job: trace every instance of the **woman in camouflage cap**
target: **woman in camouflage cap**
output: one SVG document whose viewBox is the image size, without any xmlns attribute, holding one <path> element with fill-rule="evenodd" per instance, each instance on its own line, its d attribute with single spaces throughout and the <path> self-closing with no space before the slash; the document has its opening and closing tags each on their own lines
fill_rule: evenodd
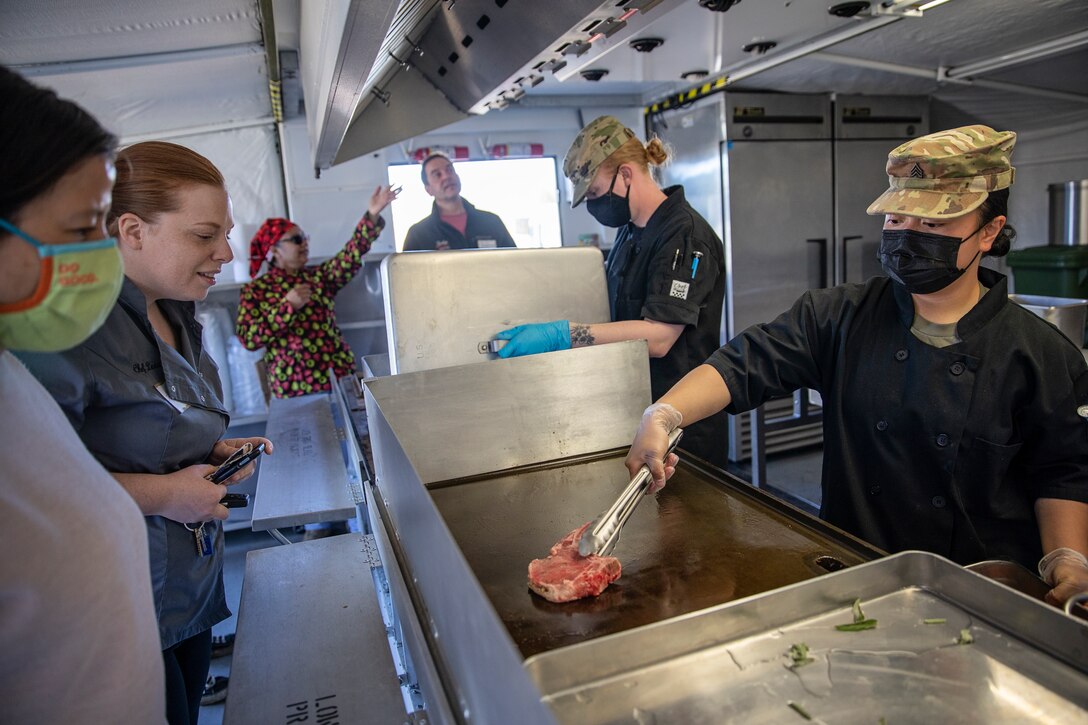
<svg viewBox="0 0 1088 725">
<path fill-rule="evenodd" d="M 660 189 L 649 168 L 665 163 L 668 151 L 657 137 L 643 144 L 632 131 L 612 116 L 600 116 L 585 127 L 572 143 L 564 161 L 564 172 L 573 186 L 572 208 L 585 201 L 588 212 L 603 225 L 619 229 L 605 264 L 612 321 L 593 325 L 564 320 L 517 326 L 496 335 L 510 342 L 498 352 L 502 358 L 626 340 L 648 340 L 652 395 L 658 398 L 719 347 L 725 279 L 723 243 L 702 216 L 687 203 L 681 185 Z M 719 413 L 685 430 L 683 449 L 724 468 L 727 457 L 727 416 Z"/>
<path fill-rule="evenodd" d="M 889 551 L 924 549 L 965 564 L 988 559 L 1008 559 L 1035 568 L 1052 588 L 1047 599 L 1056 604 L 1088 586 L 1088 370 L 1080 349 L 1051 325 L 1008 300 L 1006 277 L 979 265 L 982 257 L 1007 254 L 1014 234 L 1006 222 L 1014 134 L 976 125 L 931 134 L 894 148 L 887 163 L 890 186 L 867 210 L 885 216 L 879 256 L 887 277 L 806 292 L 787 313 L 743 332 L 670 390 L 643 421 L 627 461 L 632 473 L 646 462 L 660 488 L 666 478 L 660 462 L 669 430 L 724 409 L 737 414 L 805 386 L 821 392 L 824 404 L 824 448 L 821 518 Z"/>
</svg>

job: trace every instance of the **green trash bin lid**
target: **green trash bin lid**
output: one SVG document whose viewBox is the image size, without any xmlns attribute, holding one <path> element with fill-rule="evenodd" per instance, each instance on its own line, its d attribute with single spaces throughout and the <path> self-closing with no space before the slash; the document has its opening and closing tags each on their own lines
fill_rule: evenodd
<svg viewBox="0 0 1088 725">
<path fill-rule="evenodd" d="M 1010 268 L 1079 269 L 1088 267 L 1088 246 L 1058 246 L 1044 245 L 1012 251 L 1007 255 L 1007 263 Z"/>
</svg>

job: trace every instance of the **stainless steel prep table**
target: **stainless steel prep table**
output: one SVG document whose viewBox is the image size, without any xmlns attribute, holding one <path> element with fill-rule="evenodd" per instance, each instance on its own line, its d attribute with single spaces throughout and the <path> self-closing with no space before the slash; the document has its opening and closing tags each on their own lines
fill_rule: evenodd
<svg viewBox="0 0 1088 725">
<path fill-rule="evenodd" d="M 282 722 L 366 722 L 403 723 L 409 720 L 389 647 L 372 570 L 378 564 L 372 538 L 357 533 L 298 544 L 251 551 L 247 556 L 230 687 L 223 722 L 245 724 Z"/>
<path fill-rule="evenodd" d="M 312 523 L 350 519 L 356 517 L 356 504 L 351 492 L 347 468 L 332 410 L 333 401 L 329 393 L 317 393 L 293 398 L 274 398 L 270 404 L 266 435 L 273 443 L 274 453 L 262 460 L 253 507 L 252 527 L 256 532 Z"/>
</svg>

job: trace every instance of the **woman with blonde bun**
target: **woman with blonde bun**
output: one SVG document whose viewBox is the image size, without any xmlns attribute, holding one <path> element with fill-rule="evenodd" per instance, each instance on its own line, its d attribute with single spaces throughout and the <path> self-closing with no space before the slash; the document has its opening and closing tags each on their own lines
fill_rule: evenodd
<svg viewBox="0 0 1088 725">
<path fill-rule="evenodd" d="M 587 324 L 564 320 L 518 326 L 498 333 L 497 338 L 509 342 L 498 351 L 500 358 L 627 340 L 646 340 L 649 347 L 652 397 L 656 399 L 719 348 L 725 283 L 723 243 L 707 222 L 687 203 L 682 186 L 659 187 L 650 170 L 667 162 L 668 151 L 657 137 L 643 145 L 633 131 L 611 116 L 600 116 L 585 127 L 575 139 L 564 160 L 564 173 L 573 185 L 572 208 L 586 201 L 587 210 L 602 225 L 619 229 L 606 262 L 611 323 Z M 682 449 L 724 468 L 727 456 L 727 416 L 721 412 L 686 428 Z"/>
</svg>

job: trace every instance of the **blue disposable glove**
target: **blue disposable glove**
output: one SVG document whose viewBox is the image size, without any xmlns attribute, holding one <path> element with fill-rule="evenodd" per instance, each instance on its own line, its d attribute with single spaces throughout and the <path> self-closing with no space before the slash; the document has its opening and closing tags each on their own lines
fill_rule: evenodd
<svg viewBox="0 0 1088 725">
<path fill-rule="evenodd" d="M 571 345 L 569 320 L 558 320 L 550 322 L 521 325 L 496 333 L 495 339 L 510 341 L 506 345 L 499 349 L 497 354 L 502 358 L 506 358 L 569 349 Z"/>
</svg>

